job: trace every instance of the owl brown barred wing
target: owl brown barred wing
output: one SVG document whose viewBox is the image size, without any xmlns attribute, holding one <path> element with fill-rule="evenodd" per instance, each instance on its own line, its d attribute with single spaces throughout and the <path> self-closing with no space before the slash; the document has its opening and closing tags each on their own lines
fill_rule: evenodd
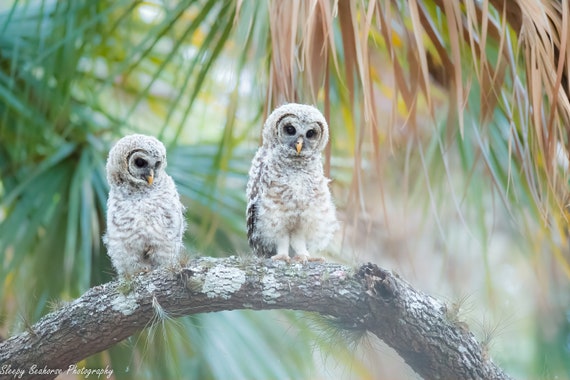
<svg viewBox="0 0 570 380">
<path fill-rule="evenodd" d="M 262 257 L 270 257 L 275 254 L 274 250 L 264 245 L 258 230 L 257 221 L 258 206 L 260 183 L 261 178 L 265 168 L 264 162 L 262 160 L 264 152 L 261 148 L 256 154 L 249 174 L 250 178 L 247 187 L 247 195 L 248 203 L 246 211 L 247 236 L 249 245 L 255 255 Z"/>
<path fill-rule="evenodd" d="M 252 202 L 247 209 L 247 228 L 248 242 L 254 254 L 260 257 L 270 257 L 274 255 L 274 250 L 271 250 L 264 246 L 261 239 L 256 231 L 256 216 L 257 208 L 255 202 Z"/>
</svg>

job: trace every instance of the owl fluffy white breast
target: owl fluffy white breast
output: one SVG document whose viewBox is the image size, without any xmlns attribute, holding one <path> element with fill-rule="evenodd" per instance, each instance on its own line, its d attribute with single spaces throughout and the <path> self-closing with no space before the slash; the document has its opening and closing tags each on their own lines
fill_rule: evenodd
<svg viewBox="0 0 570 380">
<path fill-rule="evenodd" d="M 107 204 L 107 232 L 103 239 L 112 262 L 119 276 L 128 276 L 166 266 L 174 266 L 180 261 L 183 248 L 182 238 L 186 225 L 183 215 L 184 209 L 172 178 L 165 171 L 167 164 L 165 147 L 160 141 L 153 137 L 137 134 L 124 137 L 118 141 L 109 152 L 106 168 L 110 191 Z"/>
<path fill-rule="evenodd" d="M 335 209 L 328 186 L 329 181 L 324 175 L 321 154 L 328 141 L 328 125 L 319 110 L 312 106 L 300 104 L 286 104 L 274 110 L 265 123 L 263 131 L 263 143 L 253 159 L 246 192 L 248 203 L 246 212 L 248 240 L 251 248 L 259 256 L 270 257 L 288 261 L 291 246 L 294 258 L 304 262 L 311 259 L 309 254 L 323 250 L 327 247 L 338 227 Z"/>
</svg>

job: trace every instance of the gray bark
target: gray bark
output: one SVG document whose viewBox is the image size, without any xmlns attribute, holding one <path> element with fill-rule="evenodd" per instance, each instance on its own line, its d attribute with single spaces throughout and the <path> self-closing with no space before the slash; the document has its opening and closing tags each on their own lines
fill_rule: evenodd
<svg viewBox="0 0 570 380">
<path fill-rule="evenodd" d="M 288 264 L 269 260 L 230 258 L 224 259 L 202 258 L 194 259 L 184 268 L 177 270 L 162 269 L 135 277 L 130 281 L 118 280 L 92 288 L 81 297 L 44 317 L 29 329 L 0 343 L 0 368 L 26 371 L 22 378 L 42 377 L 37 373 L 31 375 L 27 369 L 32 365 L 39 369 L 65 370 L 71 365 L 91 355 L 111 347 L 147 326 L 156 313 L 153 305 L 159 304 L 171 317 L 236 309 L 290 309 L 316 312 L 333 317 L 339 322 L 339 326 L 370 331 L 396 350 L 407 363 L 422 377 L 428 379 L 509 379 L 507 375 L 489 359 L 473 335 L 464 327 L 451 321 L 443 303 L 414 289 L 395 274 L 369 263 L 356 269 L 333 263 Z M 14 378 L 5 371 L 1 379 Z M 55 372 L 43 378 L 55 378 Z"/>
</svg>

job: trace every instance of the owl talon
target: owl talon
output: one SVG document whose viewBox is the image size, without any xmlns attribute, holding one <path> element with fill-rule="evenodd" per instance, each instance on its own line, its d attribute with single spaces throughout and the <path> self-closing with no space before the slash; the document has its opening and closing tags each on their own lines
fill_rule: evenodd
<svg viewBox="0 0 570 380">
<path fill-rule="evenodd" d="M 290 259 L 288 255 L 282 254 L 277 254 L 273 256 L 272 255 L 271 259 L 277 261 L 277 260 L 284 261 L 288 263 L 290 262 Z"/>
<path fill-rule="evenodd" d="M 325 259 L 321 257 L 312 257 L 307 254 L 300 254 L 302 255 L 297 255 L 291 260 L 305 264 L 308 262 L 321 262 L 321 263 L 325 262 Z"/>
<path fill-rule="evenodd" d="M 305 264 L 309 261 L 311 261 L 311 257 L 308 255 L 304 254 L 300 254 L 293 257 L 293 261 L 299 262 L 303 264 Z"/>
</svg>

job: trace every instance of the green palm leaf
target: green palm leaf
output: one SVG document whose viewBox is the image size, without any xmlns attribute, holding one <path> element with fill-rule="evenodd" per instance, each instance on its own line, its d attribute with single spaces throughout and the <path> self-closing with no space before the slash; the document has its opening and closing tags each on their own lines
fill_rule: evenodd
<svg viewBox="0 0 570 380">
<path fill-rule="evenodd" d="M 548 37 L 568 25 L 566 2 L 542 2 L 541 8 L 522 0 L 506 3 L 444 0 L 411 2 L 256 2 L 203 0 L 165 1 L 14 0 L 0 6 L 0 279 L 4 290 L 0 296 L 0 334 L 24 329 L 60 301 L 70 299 L 114 276 L 100 237 L 104 233 L 107 186 L 104 165 L 111 144 L 126 133 L 139 132 L 157 135 L 168 147 L 168 168 L 188 209 L 189 230 L 185 243 L 191 255 L 247 254 L 244 217 L 246 176 L 259 139 L 263 117 L 270 108 L 286 100 L 315 103 L 324 110 L 331 127 L 331 146 L 324 159 L 344 225 L 341 261 L 369 257 L 401 263 L 410 246 L 398 242 L 398 232 L 421 214 L 421 228 L 443 257 L 442 281 L 454 290 L 461 287 L 448 272 L 449 263 L 468 265 L 452 242 L 458 225 L 480 245 L 481 277 L 489 310 L 501 292 L 490 247 L 496 232 L 488 219 L 497 218 L 513 253 L 505 253 L 505 262 L 534 264 L 541 279 L 559 279 L 570 273 L 567 245 L 568 170 L 559 156 L 567 156 L 568 62 L 564 60 L 564 35 Z M 96 367 L 111 363 L 121 377 L 260 378 L 314 378 L 311 344 L 319 340 L 311 325 L 296 313 L 231 312 L 184 318 L 151 328 L 87 362 Z M 560 322 L 557 338 L 549 341 L 538 327 L 545 311 L 536 306 L 536 322 L 521 333 L 540 352 L 561 352 L 568 325 Z M 498 358 L 516 370 L 538 375 L 547 365 L 554 374 L 568 373 L 568 363 L 553 354 L 547 363 L 506 355 Z M 558 299 L 562 280 L 553 285 L 543 280 L 539 299 Z M 391 210 L 399 207 L 415 211 L 401 223 Z M 568 302 L 548 306 L 562 321 Z M 409 253 L 410 267 L 421 267 L 423 254 Z M 334 350 L 335 358 L 346 361 L 346 351 Z M 216 360 L 219 351 L 227 353 L 224 366 Z M 419 239 L 415 235 L 401 237 L 406 243 Z"/>
</svg>

